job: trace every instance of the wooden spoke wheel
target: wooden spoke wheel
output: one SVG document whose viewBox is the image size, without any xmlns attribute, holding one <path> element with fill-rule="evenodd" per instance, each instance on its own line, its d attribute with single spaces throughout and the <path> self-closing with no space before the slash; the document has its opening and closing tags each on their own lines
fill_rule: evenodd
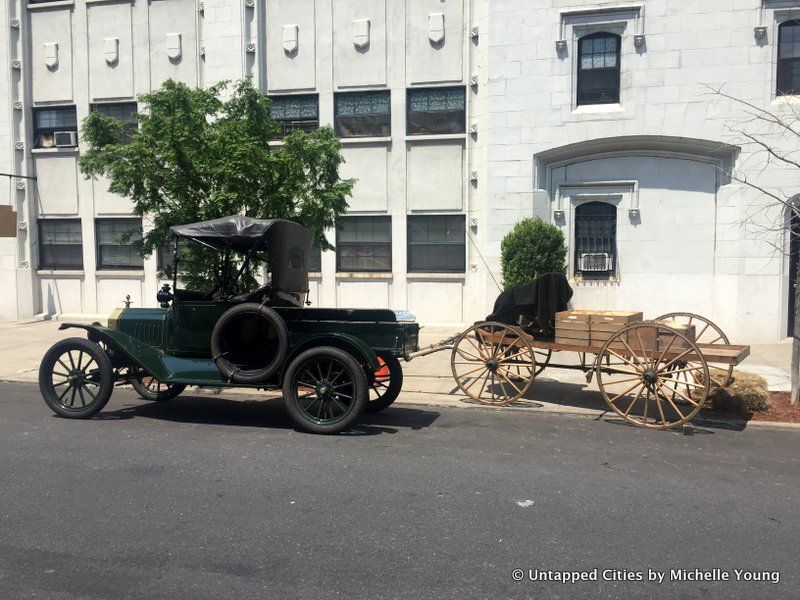
<svg viewBox="0 0 800 600">
<path fill-rule="evenodd" d="M 528 390 L 532 384 L 536 374 L 536 356 L 524 333 L 520 329 L 495 322 L 488 322 L 475 325 L 463 332 L 455 344 L 451 356 L 451 366 L 454 379 L 463 393 L 482 404 L 497 406 L 505 406 L 521 398 Z"/>
<path fill-rule="evenodd" d="M 695 343 L 700 344 L 719 344 L 730 345 L 729 339 L 719 326 L 702 316 L 686 312 L 674 312 L 657 317 L 656 321 L 675 321 L 685 325 L 694 325 L 696 330 L 695 335 Z M 709 374 L 720 387 L 727 387 L 732 379 L 733 365 L 719 364 L 709 364 Z M 686 378 L 685 373 L 682 378 Z"/>
<path fill-rule="evenodd" d="M 607 340 L 597 357 L 595 365 L 598 385 L 605 400 L 616 413 L 631 423 L 648 428 L 663 429 L 674 427 L 689 421 L 698 413 L 706 399 L 710 388 L 708 365 L 693 340 L 676 330 L 657 322 L 640 322 L 624 327 Z M 689 375 L 685 379 L 676 377 L 683 374 Z"/>
</svg>

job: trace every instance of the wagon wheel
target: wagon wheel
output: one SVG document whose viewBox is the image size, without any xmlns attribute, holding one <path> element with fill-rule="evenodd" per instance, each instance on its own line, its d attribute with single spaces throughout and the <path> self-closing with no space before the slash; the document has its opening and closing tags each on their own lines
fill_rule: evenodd
<svg viewBox="0 0 800 600">
<path fill-rule="evenodd" d="M 685 325 L 695 325 L 696 331 L 695 338 L 695 342 L 699 344 L 713 344 L 730 345 L 729 339 L 719 326 L 702 316 L 696 314 L 685 312 L 675 312 L 663 315 L 657 318 L 656 321 L 676 321 Z M 720 387 L 727 387 L 732 380 L 733 366 L 724 364 L 714 365 L 709 364 L 709 371 L 711 376 L 719 379 L 719 383 Z"/>
<path fill-rule="evenodd" d="M 632 324 L 619 330 L 607 341 L 598 355 L 595 366 L 599 388 L 605 400 L 615 412 L 631 423 L 648 428 L 663 429 L 677 426 L 689 421 L 698 413 L 707 397 L 709 389 L 708 365 L 694 342 L 682 333 L 657 322 L 643 322 Z M 685 373 L 689 376 L 685 381 L 675 376 Z"/>
<path fill-rule="evenodd" d="M 454 379 L 463 393 L 480 403 L 497 406 L 505 406 L 522 397 L 532 384 L 536 373 L 536 356 L 525 335 L 520 329 L 495 322 L 488 322 L 476 325 L 464 331 L 454 345 L 451 357 L 451 366 Z"/>
</svg>

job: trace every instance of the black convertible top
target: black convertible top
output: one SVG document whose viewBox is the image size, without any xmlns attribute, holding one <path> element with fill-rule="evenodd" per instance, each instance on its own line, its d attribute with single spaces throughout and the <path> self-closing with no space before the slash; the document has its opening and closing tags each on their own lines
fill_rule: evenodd
<svg viewBox="0 0 800 600">
<path fill-rule="evenodd" d="M 311 239 L 311 235 L 308 229 L 297 223 L 282 219 L 271 219 L 267 220 L 255 219 L 240 215 L 233 215 L 227 217 L 171 227 L 171 231 L 177 235 L 219 249 L 230 248 L 234 250 L 245 252 L 260 244 L 262 239 L 266 242 L 266 246 L 270 246 L 270 239 L 274 237 L 281 238 L 282 242 L 304 242 Z"/>
<path fill-rule="evenodd" d="M 248 254 L 244 261 L 249 260 L 252 253 L 263 251 L 271 256 L 272 276 L 272 285 L 276 290 L 297 293 L 304 293 L 308 291 L 308 258 L 312 241 L 312 232 L 302 225 L 289 220 L 279 219 L 260 220 L 240 215 L 233 215 L 227 217 L 183 225 L 172 226 L 171 230 L 176 236 L 185 238 L 220 251 L 228 249 Z"/>
</svg>

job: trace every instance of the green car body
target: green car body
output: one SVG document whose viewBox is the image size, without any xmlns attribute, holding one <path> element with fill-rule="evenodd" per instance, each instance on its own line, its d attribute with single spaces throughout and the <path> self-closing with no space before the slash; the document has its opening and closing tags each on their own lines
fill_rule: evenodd
<svg viewBox="0 0 800 600">
<path fill-rule="evenodd" d="M 233 305 L 227 302 L 201 301 L 182 301 L 176 298 L 168 308 L 119 308 L 110 316 L 107 327 L 96 323 L 91 325 L 64 323 L 59 329 L 79 328 L 87 330 L 89 339 L 103 342 L 109 349 L 116 367 L 137 366 L 164 383 L 212 386 L 247 386 L 227 382 L 217 368 L 210 354 L 210 334 L 220 316 Z M 315 346 L 333 346 L 346 351 L 358 359 L 368 371 L 376 371 L 380 366 L 378 354 L 401 358 L 418 349 L 419 324 L 402 320 L 406 315 L 389 310 L 371 309 L 328 309 L 285 307 L 274 307 L 286 322 L 290 333 L 290 346 L 286 364 L 303 351 Z M 270 381 L 251 385 L 260 388 L 278 386 L 283 369 Z"/>
<path fill-rule="evenodd" d="M 402 368 L 399 360 L 418 350 L 419 327 L 412 314 L 379 309 L 336 309 L 306 308 L 308 289 L 308 256 L 312 241 L 311 232 L 300 224 L 282 219 L 260 220 L 238 215 L 171 227 L 175 235 L 173 285 L 164 284 L 156 298 L 161 308 L 118 308 L 104 325 L 62 324 L 61 329 L 76 328 L 85 330 L 88 338 L 70 338 L 57 342 L 43 357 L 39 371 L 39 386 L 44 400 L 55 413 L 66 418 L 90 418 L 105 407 L 116 384 L 127 381 L 145 400 L 164 401 L 176 397 L 189 385 L 209 387 L 245 387 L 281 390 L 289 416 L 304 430 L 319 433 L 335 433 L 352 425 L 363 410 L 374 412 L 385 409 L 397 398 L 402 386 Z M 218 252 L 219 259 L 212 290 L 178 290 L 177 264 L 180 260 L 178 241 L 179 237 Z M 238 283 L 251 261 L 260 261 L 270 269 L 264 283 L 255 289 L 241 290 Z"/>
</svg>

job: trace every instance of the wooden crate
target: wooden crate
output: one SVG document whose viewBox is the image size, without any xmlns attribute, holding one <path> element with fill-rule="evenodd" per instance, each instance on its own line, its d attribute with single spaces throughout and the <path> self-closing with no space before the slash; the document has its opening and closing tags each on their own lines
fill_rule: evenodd
<svg viewBox="0 0 800 600">
<path fill-rule="evenodd" d="M 556 313 L 556 339 L 576 339 L 593 346 L 601 346 L 625 325 L 642 320 L 643 313 L 634 311 L 573 310 Z M 613 344 L 614 348 L 622 350 L 626 347 L 620 341 Z"/>
</svg>

